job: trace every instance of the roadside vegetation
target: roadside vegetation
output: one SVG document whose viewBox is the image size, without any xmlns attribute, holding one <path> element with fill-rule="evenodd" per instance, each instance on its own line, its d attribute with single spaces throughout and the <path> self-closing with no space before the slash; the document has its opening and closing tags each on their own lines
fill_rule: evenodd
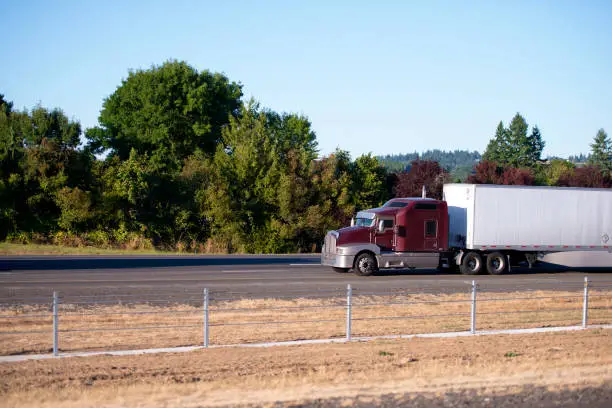
<svg viewBox="0 0 612 408">
<path fill-rule="evenodd" d="M 43 244 L 20 244 L 8 242 L 0 242 L 0 255 L 52 255 L 118 255 L 159 254 L 160 252 L 154 249 L 146 250 L 124 249 L 108 249 L 89 246 L 67 246 Z"/>
<path fill-rule="evenodd" d="M 254 100 L 243 101 L 242 85 L 218 73 L 197 70 L 185 62 L 169 61 L 149 69 L 132 71 L 104 101 L 97 126 L 83 130 L 79 122 L 60 109 L 40 106 L 18 111 L 9 100 L 0 94 L 0 240 L 12 243 L 123 250 L 216 253 L 276 253 L 317 252 L 327 230 L 346 225 L 356 210 L 374 207 L 395 196 L 420 196 L 422 186 L 426 184 L 429 196 L 440 198 L 443 183 L 451 182 L 596 187 L 612 187 L 612 143 L 603 128 L 596 133 L 589 156 L 576 156 L 573 160 L 587 160 L 579 164 L 562 159 L 543 160 L 544 138 L 537 126 L 530 126 L 519 112 L 506 125 L 500 122 L 482 156 L 477 152 L 445 152 L 436 150 L 417 155 L 376 157 L 370 154 L 354 158 L 341 149 L 323 158 L 319 155 L 316 133 L 305 115 L 271 111 Z"/>
</svg>

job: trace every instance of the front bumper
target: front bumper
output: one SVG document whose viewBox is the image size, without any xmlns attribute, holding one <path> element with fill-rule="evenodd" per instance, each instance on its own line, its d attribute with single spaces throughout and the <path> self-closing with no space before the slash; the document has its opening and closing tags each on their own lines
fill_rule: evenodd
<svg viewBox="0 0 612 408">
<path fill-rule="evenodd" d="M 323 247 L 321 255 L 321 264 L 327 266 L 335 267 L 340 268 L 349 268 L 349 269 L 353 267 L 353 263 L 354 255 L 341 255 L 333 253 L 326 252 L 325 247 Z"/>
</svg>

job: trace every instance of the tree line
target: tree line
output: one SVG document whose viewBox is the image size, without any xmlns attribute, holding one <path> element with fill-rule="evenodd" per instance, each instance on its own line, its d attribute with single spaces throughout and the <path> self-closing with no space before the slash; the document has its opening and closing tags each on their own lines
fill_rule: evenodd
<svg viewBox="0 0 612 408">
<path fill-rule="evenodd" d="M 433 150 L 428 150 L 422 153 L 415 152 L 411 153 L 386 155 L 377 157 L 382 164 L 390 171 L 395 172 L 409 171 L 413 161 L 435 161 L 444 169 L 450 173 L 452 179 L 458 181 L 464 181 L 469 175 L 474 167 L 481 159 L 481 154 L 476 151 L 459 150 L 449 151 L 435 149 Z"/>
<path fill-rule="evenodd" d="M 252 100 L 243 101 L 242 85 L 218 73 L 196 70 L 185 62 L 169 61 L 149 69 L 132 71 L 103 103 L 97 126 L 83 131 L 79 122 L 69 119 L 63 111 L 37 106 L 30 110 L 18 110 L 0 94 L 0 238 L 16 242 L 36 242 L 80 246 L 171 249 L 180 251 L 278 253 L 318 251 L 326 231 L 346 225 L 356 210 L 379 206 L 393 196 L 419 196 L 424 183 L 430 196 L 440 197 L 443 183 L 456 180 L 451 173 L 446 152 L 432 151 L 432 161 L 419 156 L 399 171 L 387 168 L 382 160 L 369 154 L 352 159 L 347 151 L 339 150 L 320 158 L 315 133 L 308 119 L 302 115 L 275 112 Z M 469 182 L 488 183 L 605 186 L 610 182 L 610 142 L 602 129 L 594 141 L 590 165 L 582 168 L 563 160 L 545 163 L 538 159 L 544 144 L 535 127 L 528 136 L 526 122 L 518 113 L 506 130 L 502 123 L 480 161 L 474 151 L 455 162 L 466 167 L 465 161 L 479 160 L 477 164 L 471 163 L 466 175 Z"/>
</svg>

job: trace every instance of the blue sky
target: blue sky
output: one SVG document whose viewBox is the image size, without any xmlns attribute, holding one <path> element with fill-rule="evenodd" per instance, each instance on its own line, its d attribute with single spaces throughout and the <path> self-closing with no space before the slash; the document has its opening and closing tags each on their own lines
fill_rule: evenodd
<svg viewBox="0 0 612 408">
<path fill-rule="evenodd" d="M 0 43 L 0 91 L 19 108 L 31 108 L 39 102 L 45 107 L 59 107 L 86 127 L 95 126 L 104 98 L 113 92 L 130 69 L 146 68 L 169 59 L 184 60 L 196 68 L 222 72 L 244 85 L 245 99 L 252 96 L 273 110 L 302 113 L 311 119 L 323 155 L 339 147 L 356 156 L 364 153 L 385 154 L 440 149 L 466 149 L 483 151 L 500 120 L 509 121 L 517 111 L 524 115 L 530 125 L 538 125 L 547 144 L 544 154 L 563 156 L 587 151 L 599 127 L 612 134 L 612 1 L 571 1 L 264 1 L 26 1 L 4 1 L 0 18 L 5 38 Z"/>
</svg>

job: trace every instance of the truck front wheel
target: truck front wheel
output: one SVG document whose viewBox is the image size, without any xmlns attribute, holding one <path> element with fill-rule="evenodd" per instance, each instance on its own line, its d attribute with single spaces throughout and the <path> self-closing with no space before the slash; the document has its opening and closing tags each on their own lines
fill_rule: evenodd
<svg viewBox="0 0 612 408">
<path fill-rule="evenodd" d="M 365 252 L 359 255 L 356 260 L 354 270 L 355 274 L 359 276 L 368 276 L 378 271 L 377 263 L 375 257 L 370 253 Z"/>
<path fill-rule="evenodd" d="M 487 272 L 492 275 L 498 275 L 502 274 L 506 271 L 507 267 L 507 260 L 503 254 L 499 252 L 495 252 L 488 255 L 486 263 Z"/>
<path fill-rule="evenodd" d="M 470 252 L 464 255 L 459 269 L 462 274 L 469 275 L 478 275 L 481 271 L 483 262 L 480 254 L 476 252 Z"/>
</svg>

